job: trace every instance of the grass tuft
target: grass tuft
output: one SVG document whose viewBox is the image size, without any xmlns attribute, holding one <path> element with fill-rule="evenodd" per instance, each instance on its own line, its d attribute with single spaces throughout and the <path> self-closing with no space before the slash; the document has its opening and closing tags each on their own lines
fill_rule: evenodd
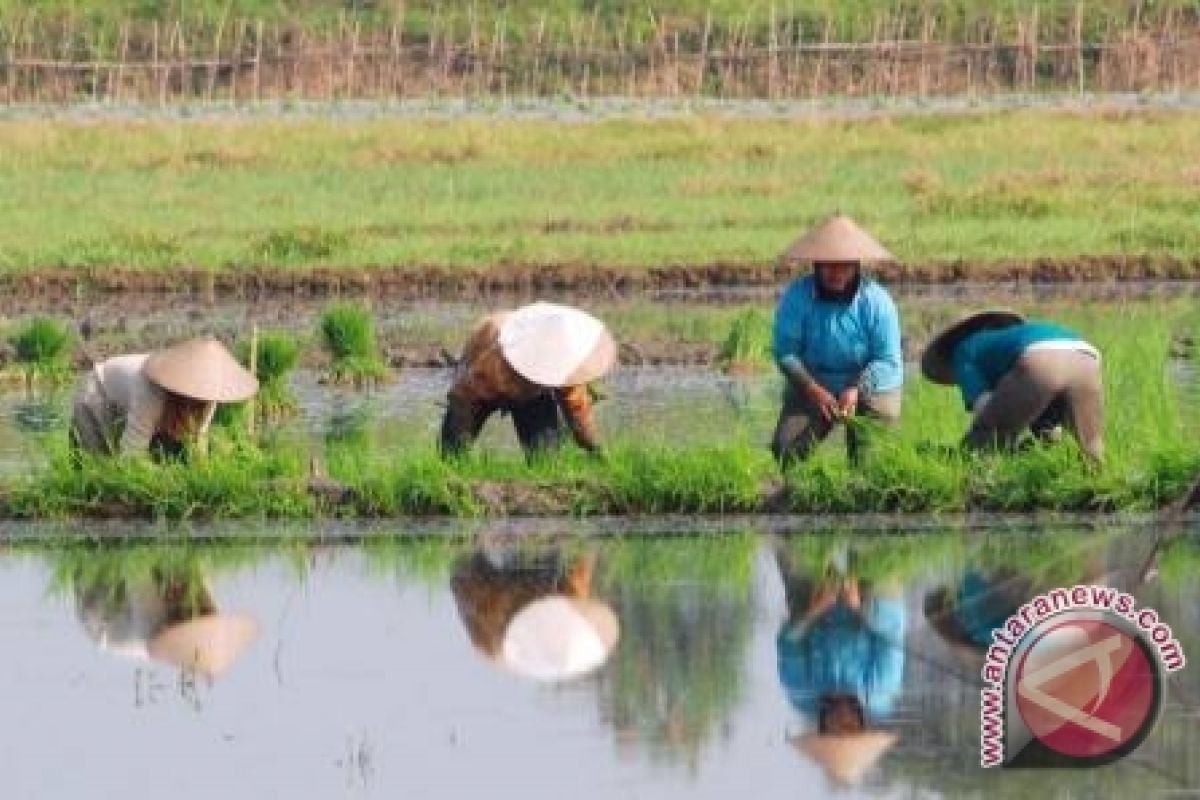
<svg viewBox="0 0 1200 800">
<path fill-rule="evenodd" d="M 322 342 L 331 359 L 328 369 L 328 378 L 332 383 L 361 385 L 374 383 L 386 379 L 390 372 L 380 353 L 376 339 L 375 326 L 369 309 L 358 303 L 345 302 L 333 304 L 326 309 L 320 321 L 320 333 Z"/>
</svg>

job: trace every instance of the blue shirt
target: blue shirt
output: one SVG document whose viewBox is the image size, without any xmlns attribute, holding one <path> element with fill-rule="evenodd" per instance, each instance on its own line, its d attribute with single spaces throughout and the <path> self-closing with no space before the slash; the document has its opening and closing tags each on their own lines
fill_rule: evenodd
<svg viewBox="0 0 1200 800">
<path fill-rule="evenodd" d="M 967 409 L 971 410 L 979 396 L 992 390 L 1029 346 L 1036 343 L 1050 341 L 1082 341 L 1082 337 L 1074 331 L 1054 323 L 1032 321 L 1004 328 L 978 331 L 961 341 L 955 349 L 952 361 L 955 379 L 960 389 Z"/>
<path fill-rule="evenodd" d="M 791 704 L 799 711 L 812 717 L 817 717 L 821 697 L 833 694 L 848 694 L 857 697 L 869 719 L 877 719 L 889 715 L 902 685 L 905 659 L 904 647 L 905 613 L 902 599 L 874 598 L 863 604 L 863 618 L 839 602 L 805 630 L 799 630 L 790 626 L 783 628 L 777 638 L 777 648 L 779 677 Z"/>
<path fill-rule="evenodd" d="M 873 280 L 863 276 L 859 289 L 849 303 L 821 300 L 816 296 L 816 278 L 810 275 L 792 282 L 784 293 L 776 312 L 773 335 L 773 356 L 782 367 L 785 359 L 798 359 L 813 378 L 834 395 L 856 383 L 867 395 L 899 389 L 903 383 L 903 362 L 898 311 L 888 292 Z"/>
</svg>

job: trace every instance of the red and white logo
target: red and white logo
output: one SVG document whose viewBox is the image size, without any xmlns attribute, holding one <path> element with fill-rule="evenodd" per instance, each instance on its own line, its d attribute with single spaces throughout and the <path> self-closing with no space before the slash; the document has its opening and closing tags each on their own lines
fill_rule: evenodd
<svg viewBox="0 0 1200 800">
<path fill-rule="evenodd" d="M 1013 679 L 1017 712 L 1029 733 L 1049 749 L 1069 758 L 1092 760 L 1118 754 L 1137 745 L 1153 725 L 1157 715 L 1160 675 L 1158 666 L 1138 635 L 1105 620 L 1072 618 L 1070 614 L 1033 632 L 1029 646 L 1016 664 Z"/>
</svg>

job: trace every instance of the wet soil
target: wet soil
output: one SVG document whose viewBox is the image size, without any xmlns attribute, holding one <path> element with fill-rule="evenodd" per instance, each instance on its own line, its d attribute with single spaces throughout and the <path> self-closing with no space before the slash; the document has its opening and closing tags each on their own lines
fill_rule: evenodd
<svg viewBox="0 0 1200 800">
<path fill-rule="evenodd" d="M 339 268 L 206 270 L 182 268 L 165 271 L 147 271 L 120 267 L 85 270 L 43 270 L 0 277 L 0 290 L 26 297 L 47 295 L 63 297 L 120 292 L 191 292 L 246 296 L 296 295 L 321 297 L 346 293 L 451 298 L 471 297 L 488 292 L 568 291 L 600 293 L 721 287 L 775 286 L 795 275 L 794 267 L 777 264 L 716 262 L 703 264 L 650 267 L 611 267 L 583 264 L 498 264 L 485 269 L 423 265 L 383 268 Z M 1163 255 L 1146 256 L 1105 256 L 1062 259 L 1046 258 L 992 262 L 955 261 L 881 265 L 873 272 L 888 284 L 945 284 L 965 281 L 986 283 L 1184 280 L 1200 277 L 1200 259 L 1181 259 Z"/>
</svg>

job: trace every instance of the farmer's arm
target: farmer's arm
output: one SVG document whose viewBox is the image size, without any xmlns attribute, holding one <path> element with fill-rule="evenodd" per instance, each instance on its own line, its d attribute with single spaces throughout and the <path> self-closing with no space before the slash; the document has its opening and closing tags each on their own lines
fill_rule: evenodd
<svg viewBox="0 0 1200 800">
<path fill-rule="evenodd" d="M 165 409 L 166 393 L 140 375 L 133 378 L 140 382 L 130 387 L 128 394 L 129 404 L 120 443 L 120 453 L 124 455 L 131 454 L 135 455 L 147 453 L 152 438 L 160 423 Z"/>
<path fill-rule="evenodd" d="M 576 385 L 557 390 L 559 402 L 575 440 L 583 448 L 591 452 L 598 451 L 600 447 L 592 413 L 592 404 L 587 385 Z"/>
<path fill-rule="evenodd" d="M 871 323 L 868 334 L 868 360 L 857 382 L 858 387 L 867 396 L 880 392 L 895 389 L 903 382 L 903 359 L 899 315 L 894 302 L 884 290 L 874 293 L 871 311 Z"/>
<path fill-rule="evenodd" d="M 976 352 L 969 339 L 959 344 L 956 349 L 952 360 L 955 379 L 960 389 L 966 410 L 972 411 L 981 397 L 991 389 L 987 378 L 980 367 Z"/>
</svg>

